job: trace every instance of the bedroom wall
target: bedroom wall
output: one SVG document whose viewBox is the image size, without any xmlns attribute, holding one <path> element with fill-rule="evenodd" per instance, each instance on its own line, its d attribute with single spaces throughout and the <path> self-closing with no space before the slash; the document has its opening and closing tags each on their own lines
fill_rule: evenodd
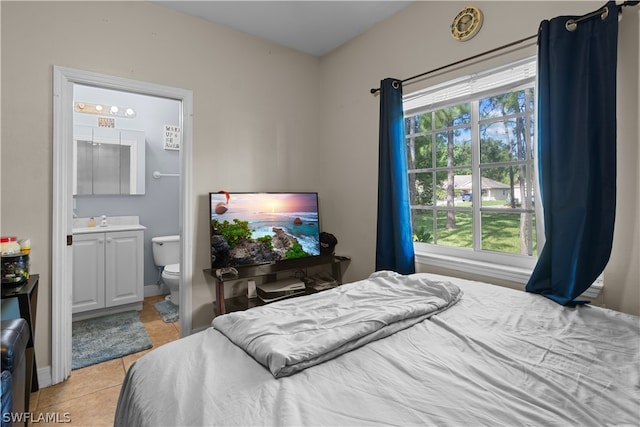
<svg viewBox="0 0 640 427">
<path fill-rule="evenodd" d="M 461 44 L 450 36 L 450 21 L 468 2 L 429 2 L 414 3 L 361 36 L 322 58 L 322 117 L 323 163 L 333 171 L 322 179 L 322 193 L 332 193 L 329 208 L 325 205 L 324 226 L 336 235 L 339 241 L 336 251 L 353 257 L 346 276 L 348 281 L 367 277 L 375 268 L 379 97 L 370 95 L 369 89 L 378 87 L 381 80 L 387 77 L 407 78 L 535 34 L 541 21 L 563 15 L 577 15 L 590 12 L 602 6 L 602 2 L 547 2 L 537 1 L 501 2 L 480 1 L 472 2 L 484 11 L 484 23 L 479 35 Z M 605 292 L 601 301 L 610 308 L 640 315 L 640 291 L 638 241 L 640 214 L 638 207 L 638 120 L 638 9 L 627 8 L 620 26 L 619 44 L 620 54 L 618 125 L 619 130 L 618 157 L 619 161 L 617 214 L 613 253 L 605 274 Z M 453 71 L 406 87 L 403 92 L 409 93 L 461 73 Z M 434 266 L 418 265 L 418 270 L 457 274 Z M 537 51 L 534 45 L 525 52 L 516 52 L 513 56 L 533 55 Z M 522 289 L 522 284 L 504 282 L 500 284 Z"/>
<path fill-rule="evenodd" d="M 317 58 L 145 2 L 13 2 L 1 1 L 1 32 L 2 88 L 1 233 L 30 237 L 32 245 L 31 270 L 40 274 L 40 288 L 37 318 L 36 351 L 39 369 L 50 365 L 51 305 L 50 279 L 52 196 L 52 68 L 56 65 L 193 90 L 193 211 L 194 235 L 193 328 L 202 328 L 211 322 L 214 293 L 205 280 L 203 270 L 209 266 L 208 206 L 205 200 L 210 190 L 229 189 L 240 191 L 263 190 L 315 190 L 318 172 L 319 132 L 319 62 Z"/>
<path fill-rule="evenodd" d="M 618 149 L 617 158 L 618 164 L 616 218 L 612 255 L 605 271 L 605 287 L 602 297 L 602 305 L 621 311 L 640 315 L 640 146 L 640 122 L 637 117 L 640 112 L 640 65 L 640 7 L 625 8 L 623 18 L 619 25 L 617 112 Z"/>
<path fill-rule="evenodd" d="M 358 38 L 320 59 L 144 2 L 1 2 L 0 6 L 1 28 L 2 137 L 0 229 L 3 235 L 11 233 L 32 238 L 32 271 L 41 273 L 36 349 L 39 368 L 50 364 L 50 304 L 52 181 L 52 65 L 57 65 L 189 89 L 194 93 L 193 184 L 194 239 L 193 328 L 205 327 L 211 321 L 213 293 L 202 272 L 209 262 L 206 195 L 209 191 L 224 188 L 238 190 L 319 190 L 321 197 L 323 229 L 338 236 L 337 253 L 353 256 L 345 280 L 356 280 L 367 276 L 374 270 L 377 186 L 377 130 L 379 99 L 368 92 L 387 76 L 404 78 L 536 33 L 540 20 L 563 14 L 580 14 L 596 9 L 602 2 L 476 2 L 485 12 L 485 23 L 479 35 L 465 44 L 456 42 L 449 35 L 449 22 L 466 3 L 456 2 L 418 2 Z M 621 57 L 627 57 L 635 91 L 621 91 L 633 123 L 619 121 L 623 133 L 630 137 L 619 145 L 620 169 L 618 211 L 624 213 L 619 220 L 611 263 L 605 274 L 607 306 L 638 314 L 640 203 L 638 167 L 638 99 L 632 100 L 638 89 L 638 35 L 627 46 L 621 42 Z"/>
</svg>

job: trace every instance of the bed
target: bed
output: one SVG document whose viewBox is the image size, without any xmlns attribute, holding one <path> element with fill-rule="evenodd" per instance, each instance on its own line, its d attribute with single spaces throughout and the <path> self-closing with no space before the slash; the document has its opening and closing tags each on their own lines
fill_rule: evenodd
<svg viewBox="0 0 640 427">
<path fill-rule="evenodd" d="M 381 271 L 369 278 L 317 294 L 283 301 L 215 318 L 212 327 L 156 349 L 136 361 L 127 372 L 119 398 L 115 419 L 116 426 L 284 425 L 369 426 L 409 425 L 494 426 L 570 425 L 591 426 L 640 424 L 640 317 L 591 306 L 565 308 L 541 296 L 485 283 L 423 273 L 407 276 Z M 436 289 L 412 299 L 410 290 L 416 283 Z M 373 290 L 373 300 L 360 301 L 366 290 Z M 399 297 L 388 289 L 400 288 Z"/>
</svg>

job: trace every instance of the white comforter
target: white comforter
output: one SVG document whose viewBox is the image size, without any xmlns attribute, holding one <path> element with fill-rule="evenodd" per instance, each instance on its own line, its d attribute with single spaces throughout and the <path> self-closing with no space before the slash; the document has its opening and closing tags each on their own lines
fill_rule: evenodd
<svg viewBox="0 0 640 427">
<path fill-rule="evenodd" d="M 290 376 L 276 379 L 267 369 L 213 328 L 160 347 L 138 360 L 129 370 L 122 388 L 115 421 L 116 426 L 210 426 L 215 425 L 366 426 L 595 426 L 620 425 L 637 426 L 640 422 L 640 318 L 596 307 L 566 308 L 540 296 L 477 282 L 423 274 L 417 276 L 442 281 L 453 281 L 464 293 L 464 297 L 451 308 L 413 326 Z"/>
<path fill-rule="evenodd" d="M 383 338 L 424 320 L 452 306 L 462 297 L 460 288 L 448 282 L 429 280 L 425 277 L 407 276 L 385 271 L 372 274 L 369 279 L 345 285 L 301 299 L 291 299 L 245 311 L 232 313 L 215 318 L 211 325 L 271 371 L 274 377 L 286 376 L 331 359 L 375 340 Z"/>
</svg>

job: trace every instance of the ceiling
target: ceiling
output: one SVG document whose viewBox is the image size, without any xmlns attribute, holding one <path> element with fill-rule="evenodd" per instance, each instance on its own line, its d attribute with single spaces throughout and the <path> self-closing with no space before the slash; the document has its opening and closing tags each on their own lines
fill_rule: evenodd
<svg viewBox="0 0 640 427">
<path fill-rule="evenodd" d="M 331 51 L 368 30 L 378 23 L 414 2 L 398 0 L 318 1 L 307 0 L 293 1 L 172 1 L 157 0 L 153 3 L 241 31 L 311 55 L 321 56 Z"/>
</svg>

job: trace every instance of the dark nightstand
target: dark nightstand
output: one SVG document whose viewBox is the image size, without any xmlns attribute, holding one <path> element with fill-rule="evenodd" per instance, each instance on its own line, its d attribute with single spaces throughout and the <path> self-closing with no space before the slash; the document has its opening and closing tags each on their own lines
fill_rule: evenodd
<svg viewBox="0 0 640 427">
<path fill-rule="evenodd" d="M 37 375 L 37 369 L 35 357 L 35 349 L 34 345 L 37 308 L 39 275 L 37 274 L 31 274 L 27 282 L 18 287 L 12 288 L 2 288 L 1 295 L 2 300 L 13 298 L 17 298 L 20 317 L 25 319 L 28 323 L 30 335 L 26 350 L 27 375 L 26 382 L 31 386 L 26 388 L 26 411 L 29 407 L 29 400 L 30 392 L 38 391 L 39 387 Z"/>
</svg>

